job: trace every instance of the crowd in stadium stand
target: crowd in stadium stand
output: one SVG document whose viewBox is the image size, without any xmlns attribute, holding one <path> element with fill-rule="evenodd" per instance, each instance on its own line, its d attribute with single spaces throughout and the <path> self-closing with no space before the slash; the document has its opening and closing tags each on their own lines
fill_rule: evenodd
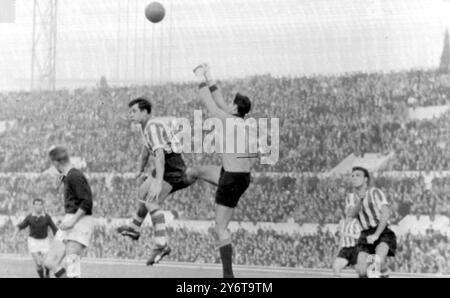
<svg viewBox="0 0 450 298">
<path fill-rule="evenodd" d="M 300 172 L 322 172 L 331 169 L 351 153 L 360 155 L 366 152 L 396 152 L 396 160 L 389 163 L 389 170 L 449 170 L 450 152 L 449 142 L 441 142 L 449 137 L 450 115 L 425 121 L 406 121 L 408 107 L 450 104 L 450 77 L 434 71 L 409 71 L 386 74 L 353 74 L 338 76 L 321 76 L 297 78 L 276 78 L 269 76 L 258 76 L 219 83 L 228 99 L 237 91 L 250 95 L 253 101 L 252 117 L 276 117 L 280 119 L 280 161 L 275 165 L 256 165 L 257 171 Z M 195 83 L 182 83 L 150 87 L 146 86 L 84 89 L 34 93 L 21 92 L 0 94 L 0 121 L 17 121 L 2 134 L 0 150 L 0 172 L 39 172 L 49 167 L 45 153 L 52 144 L 66 144 L 74 155 L 86 159 L 88 170 L 92 172 L 122 172 L 137 171 L 136 161 L 142 145 L 137 132 L 131 133 L 130 126 L 126 119 L 128 101 L 137 96 L 146 96 L 154 103 L 154 116 L 178 116 L 193 119 L 193 110 L 202 108 Z M 189 163 L 219 163 L 217 155 L 204 154 L 185 157 Z"/>
<path fill-rule="evenodd" d="M 334 259 L 338 253 L 337 235 L 319 229 L 317 233 L 307 235 L 279 233 L 273 230 L 265 230 L 259 229 L 255 234 L 242 229 L 238 229 L 233 235 L 234 251 L 234 264 L 272 266 L 281 266 L 303 268 L 331 268 Z M 408 234 L 398 237 L 398 246 L 396 258 L 390 260 L 390 269 L 397 272 L 450 274 L 450 244 L 447 236 L 435 231 L 430 230 L 424 235 L 416 235 Z M 87 252 L 87 257 L 135 259 L 145 260 L 148 256 L 153 244 L 150 238 L 151 228 L 144 228 L 142 236 L 137 244 L 120 236 L 110 226 L 97 226 L 91 244 Z M 220 263 L 219 255 L 215 247 L 213 233 L 211 229 L 207 232 L 196 231 L 185 227 L 169 228 L 170 243 L 173 248 L 172 254 L 168 256 L 166 260 L 187 262 L 206 263 Z M 9 221 L 4 225 L 0 227 L 0 253 L 27 254 L 26 233 L 21 233 L 14 242 L 11 237 L 14 231 L 13 224 Z"/>
<path fill-rule="evenodd" d="M 271 177 L 264 174 L 253 177 L 253 182 L 240 202 L 233 219 L 237 221 L 260 222 L 296 222 L 300 224 L 309 222 L 326 223 L 336 223 L 343 217 L 344 199 L 349 187 L 348 180 L 343 178 L 319 178 L 315 176 L 279 177 Z M 373 179 L 373 185 L 381 188 L 390 202 L 394 213 L 393 223 L 409 214 L 424 215 L 443 215 L 450 216 L 450 177 L 434 178 L 428 188 L 423 177 L 401 177 L 382 176 Z M 10 215 L 27 213 L 30 209 L 32 199 L 38 197 L 45 199 L 47 211 L 53 214 L 62 214 L 62 187 L 58 188 L 58 178 L 51 176 L 26 177 L 22 175 L 0 176 L 0 214 Z M 136 194 L 137 187 L 135 179 L 116 175 L 90 177 L 90 181 L 94 196 L 94 211 L 96 215 L 108 218 L 125 218 L 134 214 L 137 205 Z M 179 219 L 210 220 L 214 218 L 214 203 L 215 187 L 200 181 L 187 189 L 177 192 L 162 202 L 163 209 L 170 211 Z"/>
</svg>

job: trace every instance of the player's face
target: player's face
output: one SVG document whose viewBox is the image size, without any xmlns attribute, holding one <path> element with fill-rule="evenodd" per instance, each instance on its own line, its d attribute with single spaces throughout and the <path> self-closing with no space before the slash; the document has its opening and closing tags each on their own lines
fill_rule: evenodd
<svg viewBox="0 0 450 298">
<path fill-rule="evenodd" d="M 365 183 L 366 179 L 363 172 L 358 170 L 352 172 L 351 181 L 352 179 L 352 186 L 355 187 L 360 187 Z"/>
<path fill-rule="evenodd" d="M 52 164 L 56 170 L 60 173 L 62 173 L 62 166 L 56 161 L 52 160 Z"/>
<path fill-rule="evenodd" d="M 33 206 L 34 206 L 34 211 L 39 214 L 43 212 L 43 206 L 42 202 L 36 201 L 38 202 L 35 202 Z"/>
<path fill-rule="evenodd" d="M 144 120 L 147 115 L 146 111 L 144 110 L 142 111 L 139 109 L 137 104 L 134 104 L 129 110 L 129 120 L 133 123 L 140 123 Z"/>
</svg>

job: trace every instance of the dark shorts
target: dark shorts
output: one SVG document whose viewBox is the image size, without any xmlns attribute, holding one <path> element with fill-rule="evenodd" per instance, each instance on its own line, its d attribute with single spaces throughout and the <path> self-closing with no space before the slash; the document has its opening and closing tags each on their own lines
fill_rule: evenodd
<svg viewBox="0 0 450 298">
<path fill-rule="evenodd" d="M 220 175 L 218 188 L 217 188 L 215 200 L 217 204 L 232 208 L 236 207 L 242 194 L 246 191 L 250 183 L 250 173 L 246 172 L 226 172 L 222 167 Z"/>
<path fill-rule="evenodd" d="M 171 194 L 179 190 L 186 188 L 192 184 L 187 178 L 186 171 L 186 166 L 182 158 L 181 154 L 173 153 L 165 154 L 165 166 L 163 180 L 170 184 L 172 187 Z M 154 178 L 156 174 L 155 168 L 152 172 Z"/>
<path fill-rule="evenodd" d="M 337 257 L 340 258 L 342 258 L 348 261 L 348 262 L 347 266 L 351 266 L 356 264 L 357 262 L 358 250 L 356 246 L 352 247 L 345 247 L 340 250 Z"/>
<path fill-rule="evenodd" d="M 358 252 L 365 252 L 369 254 L 375 254 L 376 247 L 382 242 L 386 243 L 389 247 L 388 256 L 395 256 L 397 245 L 396 236 L 394 232 L 387 227 L 385 229 L 381 234 L 379 238 L 372 244 L 367 244 L 367 237 L 375 233 L 376 227 L 374 228 L 370 228 L 361 232 L 361 235 L 358 241 L 357 248 L 358 246 Z"/>
</svg>

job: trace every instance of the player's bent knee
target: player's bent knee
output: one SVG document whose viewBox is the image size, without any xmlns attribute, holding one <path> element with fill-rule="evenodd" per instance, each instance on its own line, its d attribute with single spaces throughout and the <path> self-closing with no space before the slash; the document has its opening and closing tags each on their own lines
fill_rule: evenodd
<svg viewBox="0 0 450 298">
<path fill-rule="evenodd" d="M 380 257 L 382 263 L 384 262 L 387 256 L 389 251 L 389 247 L 386 243 L 382 242 L 376 247 L 376 255 Z"/>
<path fill-rule="evenodd" d="M 153 202 L 146 202 L 146 204 L 145 204 L 147 208 L 150 215 L 154 215 L 154 213 L 159 211 L 160 209 L 159 205 Z"/>
<path fill-rule="evenodd" d="M 226 240 L 231 238 L 231 235 L 228 229 L 221 227 L 216 225 L 215 227 L 215 231 L 217 235 L 218 240 L 221 241 Z"/>
<path fill-rule="evenodd" d="M 197 180 L 200 175 L 200 173 L 199 169 L 193 168 L 187 168 L 185 173 L 188 181 L 189 183 L 193 183 Z"/>
<path fill-rule="evenodd" d="M 57 269 L 56 268 L 57 264 L 55 259 L 51 258 L 46 258 L 43 263 L 43 266 L 51 270 Z"/>
</svg>

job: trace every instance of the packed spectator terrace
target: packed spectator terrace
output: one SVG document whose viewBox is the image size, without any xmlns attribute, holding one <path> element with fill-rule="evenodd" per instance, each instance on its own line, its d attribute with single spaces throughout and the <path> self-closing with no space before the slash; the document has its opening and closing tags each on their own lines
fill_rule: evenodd
<svg viewBox="0 0 450 298">
<path fill-rule="evenodd" d="M 274 166 L 256 164 L 255 170 L 277 172 L 324 172 L 330 170 L 351 153 L 361 155 L 367 152 L 385 153 L 395 152 L 395 160 L 389 163 L 389 170 L 450 170 L 450 143 L 441 141 L 449 138 L 450 113 L 439 118 L 425 121 L 407 121 L 407 107 L 450 104 L 450 76 L 434 71 L 410 71 L 385 74 L 351 74 L 333 77 L 323 76 L 296 78 L 276 78 L 269 76 L 258 76 L 220 83 L 226 98 L 231 98 L 236 91 L 249 95 L 253 101 L 252 117 L 275 117 L 280 119 L 280 161 Z M 13 127 L 2 134 L 0 150 L 0 172 L 41 172 L 49 166 L 46 157 L 47 149 L 54 144 L 66 144 L 74 156 L 85 158 L 89 172 L 132 172 L 137 170 L 136 162 L 142 145 L 137 132 L 130 133 L 130 125 L 126 118 L 128 101 L 137 96 L 146 96 L 154 103 L 154 116 L 177 116 L 192 119 L 194 109 L 202 109 L 195 83 L 115 88 L 104 86 L 90 90 L 80 89 L 71 92 L 64 90 L 53 92 L 31 93 L 25 92 L 0 94 L 0 121 L 17 121 Z M 185 157 L 190 163 L 219 164 L 218 156 L 211 154 L 193 154 Z"/>
</svg>

